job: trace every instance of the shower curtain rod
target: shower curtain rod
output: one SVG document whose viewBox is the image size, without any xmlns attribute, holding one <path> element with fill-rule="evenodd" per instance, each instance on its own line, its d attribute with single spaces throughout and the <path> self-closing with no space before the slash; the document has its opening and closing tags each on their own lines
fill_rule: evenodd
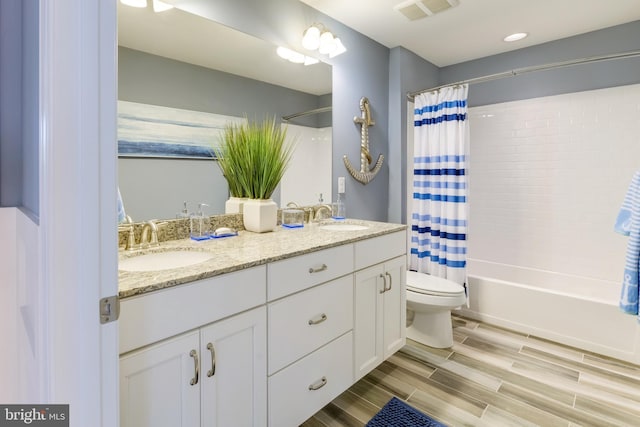
<svg viewBox="0 0 640 427">
<path fill-rule="evenodd" d="M 284 121 L 289 121 L 289 120 L 297 117 L 326 112 L 333 110 L 331 106 L 326 106 L 328 107 L 323 107 L 307 111 L 295 113 L 290 115 L 285 116 L 281 116 Z"/>
<path fill-rule="evenodd" d="M 409 92 L 407 95 L 408 100 L 413 101 L 416 95 L 426 92 L 436 91 L 443 88 L 457 85 L 481 83 L 519 75 L 538 71 L 542 71 L 582 64 L 602 61 L 622 59 L 640 56 L 640 50 L 636 50 L 614 54 L 587 57 L 579 59 L 534 66 L 519 68 L 499 73 L 484 76 L 442 85 L 431 88 L 413 92 Z"/>
</svg>

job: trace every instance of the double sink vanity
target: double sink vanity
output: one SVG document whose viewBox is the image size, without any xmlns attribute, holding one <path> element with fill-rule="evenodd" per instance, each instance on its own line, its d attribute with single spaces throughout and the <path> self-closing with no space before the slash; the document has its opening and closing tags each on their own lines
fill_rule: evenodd
<svg viewBox="0 0 640 427">
<path fill-rule="evenodd" d="M 367 221 L 341 222 L 308 224 L 298 229 L 279 228 L 272 232 L 259 234 L 243 231 L 234 236 L 198 242 L 186 239 L 164 241 L 160 246 L 142 251 L 121 251 L 119 276 L 120 320 L 120 409 L 122 426 L 298 426 L 405 344 L 405 309 L 406 229 L 404 225 Z"/>
</svg>

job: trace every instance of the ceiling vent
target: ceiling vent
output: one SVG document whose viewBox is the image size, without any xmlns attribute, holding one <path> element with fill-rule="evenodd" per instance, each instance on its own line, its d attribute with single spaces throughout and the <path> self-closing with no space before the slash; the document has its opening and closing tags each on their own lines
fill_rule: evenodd
<svg viewBox="0 0 640 427">
<path fill-rule="evenodd" d="M 407 0 L 395 6 L 393 9 L 401 13 L 407 18 L 412 21 L 436 14 L 446 10 L 459 4 L 459 0 Z"/>
</svg>

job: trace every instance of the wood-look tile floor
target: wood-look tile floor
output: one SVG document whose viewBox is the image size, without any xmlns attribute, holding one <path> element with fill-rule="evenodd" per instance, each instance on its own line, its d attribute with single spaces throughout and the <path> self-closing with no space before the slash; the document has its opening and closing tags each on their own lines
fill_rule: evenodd
<svg viewBox="0 0 640 427">
<path fill-rule="evenodd" d="M 454 316 L 454 346 L 449 349 L 433 349 L 409 340 L 406 346 L 342 394 L 304 423 L 303 427 L 317 427 L 364 426 L 393 395 L 404 400 L 414 407 L 448 426 L 561 426 L 565 427 L 588 426 L 640 426 L 640 366 L 631 364 L 464 318 Z"/>
</svg>

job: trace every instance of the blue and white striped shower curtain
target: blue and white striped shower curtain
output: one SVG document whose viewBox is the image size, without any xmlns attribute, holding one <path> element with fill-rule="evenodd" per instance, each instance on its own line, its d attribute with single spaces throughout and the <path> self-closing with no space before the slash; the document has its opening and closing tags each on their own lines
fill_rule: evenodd
<svg viewBox="0 0 640 427">
<path fill-rule="evenodd" d="M 468 85 L 443 88 L 437 91 L 415 95 L 414 124 L 414 146 L 413 201 L 411 227 L 410 269 L 448 279 L 460 284 L 466 283 L 467 223 L 467 167 L 469 134 L 467 108 Z"/>
</svg>

